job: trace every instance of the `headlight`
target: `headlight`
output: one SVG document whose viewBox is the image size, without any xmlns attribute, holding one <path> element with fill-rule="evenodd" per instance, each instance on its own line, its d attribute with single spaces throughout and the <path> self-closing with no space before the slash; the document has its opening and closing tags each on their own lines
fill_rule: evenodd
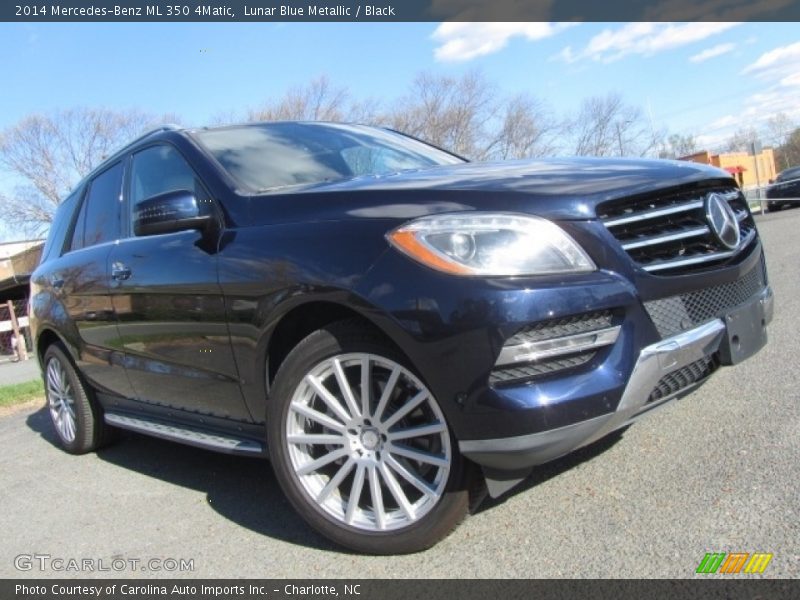
<svg viewBox="0 0 800 600">
<path fill-rule="evenodd" d="M 585 272 L 596 270 L 595 265 L 582 249 L 568 234 L 555 224 L 543 218 L 502 213 L 441 214 L 424 217 L 406 224 L 388 234 L 387 238 L 397 248 L 421 263 L 443 272 L 459 275 L 503 276 Z"/>
</svg>

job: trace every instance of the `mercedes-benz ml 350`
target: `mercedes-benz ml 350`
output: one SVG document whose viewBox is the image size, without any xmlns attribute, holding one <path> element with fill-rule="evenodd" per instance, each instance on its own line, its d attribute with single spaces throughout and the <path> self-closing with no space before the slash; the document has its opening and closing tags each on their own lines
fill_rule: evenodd
<svg viewBox="0 0 800 600">
<path fill-rule="evenodd" d="M 589 158 L 473 163 L 394 131 L 357 125 L 283 122 L 196 129 L 161 128 L 136 139 L 89 174 L 59 206 L 31 286 L 31 322 L 53 424 L 66 451 L 86 453 L 108 442 L 117 429 L 127 429 L 215 451 L 268 457 L 286 496 L 313 528 L 339 543 L 362 552 L 401 553 L 427 548 L 454 528 L 481 489 L 496 497 L 526 478 L 532 469 L 619 429 L 705 382 L 719 368 L 746 360 L 764 345 L 773 305 L 761 243 L 746 200 L 729 173 L 688 162 Z"/>
</svg>

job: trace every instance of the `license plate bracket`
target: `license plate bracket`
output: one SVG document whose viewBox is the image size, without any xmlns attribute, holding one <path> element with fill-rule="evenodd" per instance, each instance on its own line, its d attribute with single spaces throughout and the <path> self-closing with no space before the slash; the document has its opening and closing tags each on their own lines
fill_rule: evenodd
<svg viewBox="0 0 800 600">
<path fill-rule="evenodd" d="M 720 347 L 720 358 L 723 365 L 733 365 L 741 362 L 758 352 L 767 343 L 766 318 L 763 302 L 758 297 L 749 302 L 734 309 L 725 315 L 726 334 Z"/>
</svg>

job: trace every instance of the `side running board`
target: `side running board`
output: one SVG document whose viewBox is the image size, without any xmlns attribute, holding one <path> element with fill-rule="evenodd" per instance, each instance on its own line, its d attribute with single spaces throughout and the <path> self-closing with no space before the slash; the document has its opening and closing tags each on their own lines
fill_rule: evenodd
<svg viewBox="0 0 800 600">
<path fill-rule="evenodd" d="M 209 431 L 187 426 L 168 424 L 163 422 L 125 414 L 110 412 L 106 412 L 104 416 L 106 423 L 112 426 L 137 432 L 168 440 L 223 453 L 252 456 L 267 456 L 265 444 L 253 439 L 236 437 L 228 434 Z"/>
</svg>

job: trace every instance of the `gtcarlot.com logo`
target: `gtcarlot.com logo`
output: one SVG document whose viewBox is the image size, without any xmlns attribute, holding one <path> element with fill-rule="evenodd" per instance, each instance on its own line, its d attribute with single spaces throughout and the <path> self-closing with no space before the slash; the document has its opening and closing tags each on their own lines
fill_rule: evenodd
<svg viewBox="0 0 800 600">
<path fill-rule="evenodd" d="M 763 573 L 773 557 L 773 553 L 726 553 L 706 553 L 697 568 L 695 573 L 704 574 L 738 574 L 740 573 L 751 574 Z"/>
<path fill-rule="evenodd" d="M 14 567 L 20 571 L 45 571 L 78 573 L 101 572 L 123 572 L 128 571 L 151 572 L 191 572 L 195 570 L 194 559 L 189 559 L 165 557 L 151 557 L 147 558 L 114 556 L 109 558 L 63 557 L 46 554 L 33 553 L 17 555 L 14 559 Z"/>
</svg>

